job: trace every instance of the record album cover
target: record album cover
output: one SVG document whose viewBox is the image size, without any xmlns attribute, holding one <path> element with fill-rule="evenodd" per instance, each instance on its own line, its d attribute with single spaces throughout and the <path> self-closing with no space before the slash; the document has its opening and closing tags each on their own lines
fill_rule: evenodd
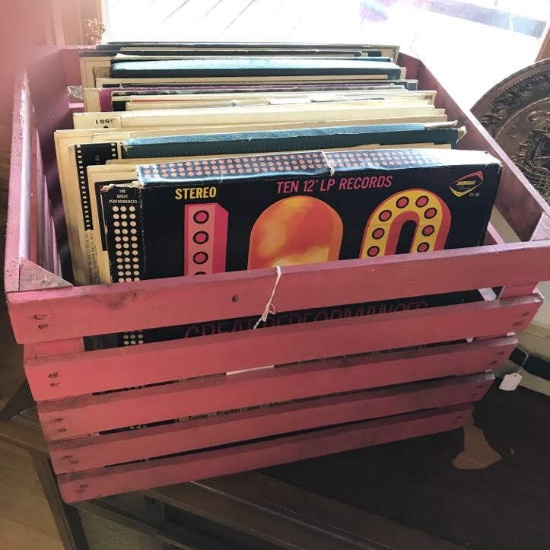
<svg viewBox="0 0 550 550">
<path fill-rule="evenodd" d="M 357 258 L 366 259 L 401 253 L 422 253 L 437 250 L 479 245 L 484 237 L 499 181 L 500 164 L 487 153 L 476 151 L 409 149 L 383 149 L 371 151 L 308 152 L 221 159 L 206 159 L 138 166 L 139 181 L 130 184 L 106 185 L 100 190 L 112 280 L 122 282 L 184 275 L 197 276 L 219 272 L 314 263 Z M 417 298 L 395 302 L 402 309 L 409 309 L 413 302 L 424 307 L 462 302 L 466 293 Z M 379 303 L 376 307 L 362 303 L 359 315 L 387 311 L 390 304 Z M 156 338 L 165 338 L 169 332 L 156 331 Z"/>
</svg>

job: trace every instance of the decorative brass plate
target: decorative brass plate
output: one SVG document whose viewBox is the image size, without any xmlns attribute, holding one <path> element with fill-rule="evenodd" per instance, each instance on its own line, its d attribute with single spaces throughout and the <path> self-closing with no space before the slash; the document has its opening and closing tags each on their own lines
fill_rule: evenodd
<svg viewBox="0 0 550 550">
<path fill-rule="evenodd" d="M 543 197 L 550 203 L 550 59 L 545 59 L 511 75 L 489 90 L 472 108 L 472 112 Z"/>
</svg>

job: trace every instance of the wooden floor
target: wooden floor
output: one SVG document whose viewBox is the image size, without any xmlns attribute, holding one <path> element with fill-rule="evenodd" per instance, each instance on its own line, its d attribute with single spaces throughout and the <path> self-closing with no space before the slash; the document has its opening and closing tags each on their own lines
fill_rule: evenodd
<svg viewBox="0 0 550 550">
<path fill-rule="evenodd" d="M 0 548 L 4 550 L 62 550 L 63 548 L 47 502 L 34 469 L 32 461 L 28 452 L 22 449 L 0 441 Z"/>
</svg>

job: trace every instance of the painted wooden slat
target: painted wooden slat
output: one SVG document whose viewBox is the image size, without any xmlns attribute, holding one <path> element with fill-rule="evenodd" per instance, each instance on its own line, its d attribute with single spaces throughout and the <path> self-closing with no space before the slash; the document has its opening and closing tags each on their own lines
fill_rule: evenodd
<svg viewBox="0 0 550 550">
<path fill-rule="evenodd" d="M 454 429 L 465 423 L 471 417 L 472 405 L 460 405 L 451 407 L 363 422 L 296 435 L 287 436 L 265 441 L 245 444 L 223 449 L 105 468 L 95 469 L 80 473 L 63 474 L 58 477 L 61 494 L 68 503 L 132 491 L 225 475 L 329 454 Z"/>
<path fill-rule="evenodd" d="M 538 293 L 537 286 L 537 282 L 526 282 L 527 283 L 520 285 L 512 285 L 504 287 L 499 294 L 499 299 L 505 298 L 509 298 L 523 296 L 531 294 Z"/>
<path fill-rule="evenodd" d="M 550 215 L 544 211 L 541 215 L 536 227 L 533 232 L 531 239 L 533 241 L 550 239 Z"/>
<path fill-rule="evenodd" d="M 84 344 L 82 339 L 76 338 L 78 339 L 62 340 L 51 342 L 24 345 L 24 356 L 25 360 L 54 355 L 62 355 L 72 353 L 77 353 L 84 352 Z"/>
<path fill-rule="evenodd" d="M 41 212 L 41 219 L 40 223 L 41 231 L 41 250 L 42 262 L 38 264 L 53 275 L 53 265 L 51 261 L 52 255 L 52 243 L 53 223 L 50 210 L 49 201 L 47 197 L 47 184 L 45 180 L 42 182 L 43 188 L 43 202 Z M 31 290 L 29 287 L 19 290 Z M 34 284 L 36 288 L 37 283 L 35 280 Z"/>
<path fill-rule="evenodd" d="M 49 440 L 57 440 L 120 428 L 261 405 L 402 383 L 429 378 L 430 373 L 434 378 L 458 374 L 462 371 L 479 372 L 490 369 L 506 359 L 506 355 L 496 355 L 504 350 L 491 347 L 487 350 L 481 343 L 476 343 L 472 351 L 453 354 L 451 345 L 446 349 L 412 353 L 382 354 L 378 356 L 283 367 L 233 375 L 160 385 L 120 392 L 43 402 L 37 405 L 44 433 Z M 464 344 L 462 350 L 469 349 Z"/>
<path fill-rule="evenodd" d="M 274 435 L 339 424 L 476 401 L 482 398 L 495 378 L 491 375 L 483 374 L 458 377 L 432 382 L 426 382 L 385 389 L 379 389 L 298 403 L 292 403 L 254 410 L 154 427 L 56 442 L 52 443 L 50 447 L 52 462 L 57 473 L 68 473 L 155 457 L 170 455 L 242 441 L 247 441 Z"/>
<path fill-rule="evenodd" d="M 550 57 L 550 23 L 547 22 L 546 27 L 542 35 L 539 47 L 539 50 L 536 57 L 536 61 L 541 61 Z"/>
<path fill-rule="evenodd" d="M 90 46 L 76 45 L 78 46 L 67 46 L 59 51 L 61 61 L 63 68 L 65 80 L 68 86 L 77 86 L 81 85 L 80 63 L 79 52 L 85 49 L 94 49 Z"/>
<path fill-rule="evenodd" d="M 14 331 L 20 343 L 48 341 L 86 335 L 106 334 L 119 331 L 184 324 L 211 320 L 260 315 L 271 293 L 276 278 L 275 269 L 215 274 L 207 277 L 180 277 L 147 281 L 83 287 L 10 295 L 8 300 Z M 550 246 L 544 242 L 518 243 L 361 260 L 352 260 L 312 265 L 284 267 L 274 302 L 279 312 L 424 295 L 459 290 L 522 284 L 526 281 L 540 281 L 550 277 Z M 36 315 L 48 317 L 48 323 L 37 322 Z M 155 307 L 143 307 L 152 303 Z"/>
<path fill-rule="evenodd" d="M 19 288 L 19 266 L 20 258 L 26 256 L 29 248 L 28 233 L 30 211 L 28 201 L 30 196 L 31 174 L 31 131 L 30 127 L 31 109 L 27 91 L 22 74 L 19 74 L 16 80 L 16 90 L 13 102 L 12 135 L 10 163 L 10 182 L 8 192 L 8 204 L 4 272 L 4 287 L 7 293 L 17 292 Z"/>
<path fill-rule="evenodd" d="M 37 401 L 61 398 L 164 382 L 264 366 L 402 348 L 439 342 L 448 342 L 467 338 L 503 335 L 526 327 L 541 303 L 540 296 L 526 297 L 400 312 L 292 325 L 149 344 L 137 346 L 25 360 L 25 368 L 33 395 Z"/>
<path fill-rule="evenodd" d="M 500 235 L 495 227 L 490 223 L 489 223 L 486 235 L 484 241 L 484 245 L 492 245 L 497 244 L 501 245 L 506 243 Z"/>
<path fill-rule="evenodd" d="M 44 191 L 44 183 L 39 150 L 38 135 L 35 129 L 31 137 L 31 176 L 29 200 L 29 214 L 27 231 L 29 236 L 28 253 L 26 256 L 31 262 L 37 263 L 41 231 L 38 230 L 43 226 L 38 224 L 40 219 L 39 211 L 44 203 L 42 196 Z"/>
<path fill-rule="evenodd" d="M 55 229 L 51 214 L 51 210 L 49 205 L 49 201 L 46 201 L 44 209 L 45 228 L 44 235 L 43 262 L 43 267 L 55 275 L 54 270 L 54 261 L 55 251 L 57 248 L 55 241 Z"/>
<path fill-rule="evenodd" d="M 64 271 L 62 256 L 66 255 L 62 252 L 62 248 L 57 245 L 58 241 L 55 226 L 52 219 L 52 224 L 54 232 L 54 245 L 55 245 L 54 249 L 55 253 L 54 252 L 53 260 L 54 264 L 52 269 L 53 273 L 61 277 Z"/>
<path fill-rule="evenodd" d="M 54 267 L 51 262 L 52 252 L 52 240 L 55 240 L 55 234 L 53 231 L 53 222 L 51 214 L 51 208 L 41 151 L 39 147 L 36 164 L 33 168 L 33 173 L 36 173 L 36 178 L 33 185 L 32 193 L 39 197 L 36 224 L 36 231 L 38 234 L 38 253 L 36 261 L 29 259 L 45 269 L 55 274 Z M 39 140 L 38 133 L 35 129 L 35 134 Z"/>
</svg>

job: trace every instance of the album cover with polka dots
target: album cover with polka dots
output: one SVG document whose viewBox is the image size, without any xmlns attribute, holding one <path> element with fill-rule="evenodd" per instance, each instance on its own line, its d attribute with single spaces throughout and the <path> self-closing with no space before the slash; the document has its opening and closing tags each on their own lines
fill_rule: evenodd
<svg viewBox="0 0 550 550">
<path fill-rule="evenodd" d="M 489 153 L 451 149 L 418 149 L 316 151 L 226 158 L 200 159 L 138 166 L 139 181 L 129 184 L 107 185 L 100 190 L 112 282 L 119 282 L 177 276 L 201 276 L 219 272 L 316 263 L 357 258 L 372 259 L 392 254 L 415 253 L 479 245 L 483 241 L 499 183 L 500 165 Z M 363 308 L 361 312 L 376 312 L 373 308 Z M 463 296 L 454 295 L 453 301 L 463 300 Z M 421 299 L 422 304 L 431 305 L 430 300 Z"/>
</svg>

